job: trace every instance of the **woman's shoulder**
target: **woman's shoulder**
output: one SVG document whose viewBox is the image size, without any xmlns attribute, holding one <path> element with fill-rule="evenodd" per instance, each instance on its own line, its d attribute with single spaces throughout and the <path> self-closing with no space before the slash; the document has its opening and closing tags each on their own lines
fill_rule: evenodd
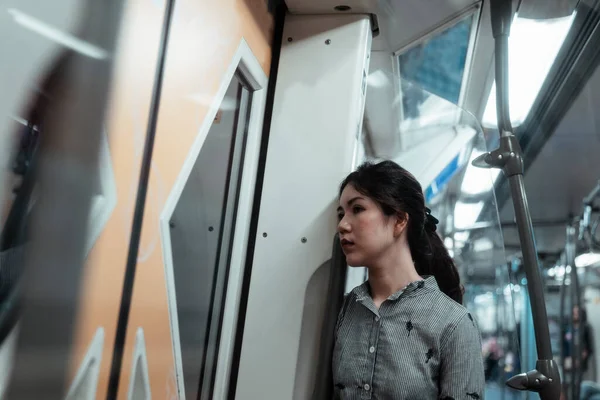
<svg viewBox="0 0 600 400">
<path fill-rule="evenodd" d="M 434 300 L 434 306 L 439 314 L 444 315 L 444 323 L 446 329 L 453 330 L 462 322 L 468 319 L 471 322 L 475 324 L 475 320 L 473 316 L 464 305 L 460 304 L 442 292 L 440 290 Z"/>
</svg>

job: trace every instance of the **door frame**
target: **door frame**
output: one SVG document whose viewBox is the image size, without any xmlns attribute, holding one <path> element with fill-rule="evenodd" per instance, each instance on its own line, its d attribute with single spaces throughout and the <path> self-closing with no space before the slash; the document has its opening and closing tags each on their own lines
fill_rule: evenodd
<svg viewBox="0 0 600 400">
<path fill-rule="evenodd" d="M 198 157 L 231 82 L 235 75 L 241 76 L 246 87 L 252 94 L 244 159 L 242 167 L 241 182 L 238 194 L 240 200 L 237 207 L 229 273 L 226 283 L 226 292 L 213 394 L 213 398 L 224 398 L 227 392 L 235 339 L 238 312 L 239 308 L 250 227 L 252 209 L 258 166 L 264 111 L 266 102 L 268 79 L 260 63 L 243 37 L 221 81 L 218 91 L 214 96 L 210 107 L 198 132 L 160 216 L 160 232 L 162 243 L 173 355 L 174 359 L 178 399 L 185 399 L 185 389 L 183 379 L 183 369 L 177 310 L 177 306 L 170 232 L 170 220 Z"/>
</svg>

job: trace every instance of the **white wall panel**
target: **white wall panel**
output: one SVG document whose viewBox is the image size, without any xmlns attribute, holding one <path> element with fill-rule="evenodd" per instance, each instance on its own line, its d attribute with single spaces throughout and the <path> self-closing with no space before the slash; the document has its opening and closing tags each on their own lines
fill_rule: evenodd
<svg viewBox="0 0 600 400">
<path fill-rule="evenodd" d="M 287 16 L 279 67 L 258 227 L 258 233 L 253 264 L 238 379 L 237 399 L 277 399 L 308 398 L 311 391 L 309 378 L 303 383 L 295 379 L 300 342 L 304 343 L 302 351 L 313 352 L 317 358 L 319 328 L 302 327 L 302 323 L 317 320 L 304 315 L 306 293 L 321 293 L 308 288 L 309 283 L 319 285 L 312 277 L 331 257 L 331 245 L 336 226 L 337 191 L 340 182 L 352 169 L 362 124 L 371 38 L 369 16 L 346 15 L 342 16 Z M 302 329 L 312 340 L 301 339 Z M 328 273 L 320 273 L 320 279 L 327 279 Z"/>
</svg>

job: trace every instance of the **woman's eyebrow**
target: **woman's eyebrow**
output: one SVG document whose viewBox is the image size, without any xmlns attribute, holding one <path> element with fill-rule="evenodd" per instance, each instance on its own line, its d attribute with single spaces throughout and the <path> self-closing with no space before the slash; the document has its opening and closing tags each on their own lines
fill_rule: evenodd
<svg viewBox="0 0 600 400">
<path fill-rule="evenodd" d="M 351 204 L 358 200 L 363 200 L 363 198 L 359 196 L 357 196 L 351 199 L 347 202 L 348 206 L 353 205 Z"/>
<path fill-rule="evenodd" d="M 360 200 L 365 200 L 362 197 L 358 196 L 356 196 L 348 201 L 347 204 L 349 206 L 351 206 L 355 201 Z M 338 212 L 343 211 L 343 208 L 340 206 L 338 206 L 337 210 Z"/>
</svg>

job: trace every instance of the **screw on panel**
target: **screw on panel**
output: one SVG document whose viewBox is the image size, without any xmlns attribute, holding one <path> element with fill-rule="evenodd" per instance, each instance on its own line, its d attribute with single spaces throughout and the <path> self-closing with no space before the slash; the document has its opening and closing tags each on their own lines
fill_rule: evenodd
<svg viewBox="0 0 600 400">
<path fill-rule="evenodd" d="M 288 42 L 292 42 L 293 40 L 293 38 L 292 37 L 288 37 L 287 40 Z"/>
<path fill-rule="evenodd" d="M 333 10 L 345 12 L 346 11 L 350 11 L 351 9 L 351 7 L 346 5 L 339 5 L 333 8 L 335 9 Z"/>
<path fill-rule="evenodd" d="M 209 226 L 208 230 L 211 232 L 215 229 L 211 226 Z"/>
<path fill-rule="evenodd" d="M 331 44 L 331 40 L 329 39 L 328 38 L 325 42 L 326 45 L 330 45 Z"/>
<path fill-rule="evenodd" d="M 267 237 L 267 233 L 265 232 L 261 235 L 265 238 Z"/>
<path fill-rule="evenodd" d="M 301 240 L 302 243 L 306 243 L 307 242 L 307 238 L 305 237 L 304 236 Z"/>
</svg>

